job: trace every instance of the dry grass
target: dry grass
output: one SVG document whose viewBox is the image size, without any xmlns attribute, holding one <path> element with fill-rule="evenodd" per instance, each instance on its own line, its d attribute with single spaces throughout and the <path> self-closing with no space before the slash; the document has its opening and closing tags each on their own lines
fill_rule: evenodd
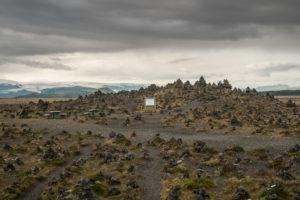
<svg viewBox="0 0 300 200">
<path fill-rule="evenodd" d="M 70 99 L 77 99 L 75 98 L 0 98 L 0 105 L 3 104 L 25 104 L 31 102 L 37 103 L 40 100 L 38 99 L 43 99 L 41 100 L 51 102 L 58 101 L 66 101 Z"/>
<path fill-rule="evenodd" d="M 298 105 L 300 105 L 300 96 L 275 96 L 275 98 L 276 98 L 282 101 L 282 102 L 286 102 L 290 99 Z"/>
</svg>

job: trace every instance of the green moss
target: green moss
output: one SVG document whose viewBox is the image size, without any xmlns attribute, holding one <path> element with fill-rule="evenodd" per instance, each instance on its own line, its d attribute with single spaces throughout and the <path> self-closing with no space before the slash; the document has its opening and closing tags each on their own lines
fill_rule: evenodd
<svg viewBox="0 0 300 200">
<path fill-rule="evenodd" d="M 161 144 L 163 141 L 164 143 L 164 139 L 160 138 L 162 137 L 156 136 L 155 136 L 151 143 L 154 144 Z"/>
<path fill-rule="evenodd" d="M 234 145 L 231 149 L 231 151 L 238 152 L 244 152 L 244 151 L 243 147 L 242 147 L 238 145 Z"/>
<path fill-rule="evenodd" d="M 91 187 L 93 191 L 94 192 L 98 195 L 103 197 L 107 197 L 108 195 L 108 193 L 109 187 L 105 185 L 99 184 L 101 183 L 97 183 L 95 184 Z"/>
<path fill-rule="evenodd" d="M 205 150 L 206 153 L 214 154 L 218 152 L 213 148 L 211 147 L 207 147 Z"/>
<path fill-rule="evenodd" d="M 20 196 L 22 193 L 23 192 L 38 181 L 43 179 L 45 177 L 39 176 L 25 176 L 21 179 L 19 188 L 16 188 L 14 192 L 12 193 L 3 193 L 3 199 L 14 199 Z"/>
<path fill-rule="evenodd" d="M 97 181 L 104 181 L 104 177 L 100 174 L 94 174 L 96 175 L 92 175 L 88 176 L 89 179 L 93 179 Z"/>
<path fill-rule="evenodd" d="M 75 155 L 79 155 L 81 153 L 80 150 L 80 146 L 78 145 L 72 145 L 72 147 L 71 145 L 69 149 L 71 154 Z"/>
<path fill-rule="evenodd" d="M 113 141 L 113 143 L 118 144 L 123 144 L 127 142 L 129 140 L 125 137 L 118 137 L 120 138 L 115 138 Z"/>
<path fill-rule="evenodd" d="M 225 154 L 229 156 L 233 156 L 237 153 L 235 152 L 230 150 L 226 150 L 228 151 L 225 151 Z"/>
<path fill-rule="evenodd" d="M 211 159 L 211 160 L 201 163 L 206 166 L 218 166 L 220 163 L 220 159 Z"/>
<path fill-rule="evenodd" d="M 290 194 L 285 190 L 283 190 L 285 189 L 280 187 L 276 187 L 272 189 L 273 194 L 274 193 L 279 197 L 280 197 L 285 200 L 288 199 L 290 199 Z M 265 191 L 261 194 L 261 197 L 266 197 L 270 191 L 267 190 Z"/>
<path fill-rule="evenodd" d="M 214 187 L 215 183 L 211 179 L 207 178 L 203 177 L 205 178 L 201 178 L 198 180 L 194 178 L 189 179 L 184 182 L 184 184 L 187 188 L 187 189 L 191 190 L 195 189 L 199 187 L 205 188 L 206 189 Z"/>
<path fill-rule="evenodd" d="M 182 167 L 178 166 L 180 167 L 169 168 L 165 169 L 165 171 L 171 174 L 180 173 L 184 174 L 187 170 L 185 167 Z"/>
<path fill-rule="evenodd" d="M 234 168 L 235 167 L 231 164 L 225 164 L 222 168 L 220 172 L 220 176 L 226 176 L 233 172 Z"/>
<path fill-rule="evenodd" d="M 270 152 L 266 149 L 262 148 L 256 148 L 258 149 L 254 149 L 252 152 L 252 156 L 253 154 L 254 156 L 259 158 L 260 160 L 267 159 L 268 155 L 266 155 Z"/>
<path fill-rule="evenodd" d="M 64 164 L 65 162 L 66 161 L 60 158 L 58 159 L 46 161 L 43 162 L 44 166 L 59 166 Z"/>
<path fill-rule="evenodd" d="M 286 163 L 282 160 L 278 159 L 278 160 L 269 161 L 267 165 L 269 166 L 267 167 L 273 168 L 279 170 L 285 167 Z"/>
<path fill-rule="evenodd" d="M 9 151 L 12 153 L 26 153 L 27 152 L 27 148 L 23 147 L 16 147 L 18 148 L 14 148 Z"/>
<path fill-rule="evenodd" d="M 22 177 L 26 176 L 26 172 L 22 172 L 15 175 L 17 177 Z"/>
<path fill-rule="evenodd" d="M 210 188 L 214 187 L 215 185 L 214 181 L 208 178 L 201 178 L 200 181 L 200 186 L 207 189 Z"/>
<path fill-rule="evenodd" d="M 72 166 L 71 169 L 72 172 L 77 174 L 81 174 L 82 170 L 82 169 L 78 167 Z"/>
<path fill-rule="evenodd" d="M 188 188 L 186 189 L 192 190 L 197 188 L 201 185 L 200 184 L 198 181 L 197 182 L 195 178 L 193 178 L 186 180 L 186 181 L 184 185 Z"/>
</svg>

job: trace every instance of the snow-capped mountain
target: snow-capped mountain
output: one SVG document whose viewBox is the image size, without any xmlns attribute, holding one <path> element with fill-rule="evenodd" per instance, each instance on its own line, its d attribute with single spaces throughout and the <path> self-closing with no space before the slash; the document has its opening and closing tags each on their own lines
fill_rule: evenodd
<svg viewBox="0 0 300 200">
<path fill-rule="evenodd" d="M 118 84 L 118 83 L 109 84 L 105 83 L 85 82 L 39 82 L 23 83 L 19 83 L 15 81 L 6 80 L 0 79 L 0 98 L 29 97 L 57 97 L 55 96 L 64 97 L 76 97 L 82 95 L 87 95 L 92 93 L 98 89 L 100 89 L 105 92 L 117 92 L 123 90 L 137 90 L 142 87 L 146 87 L 147 85 L 142 84 L 122 83 Z M 51 90 L 51 94 L 49 93 Z"/>
</svg>

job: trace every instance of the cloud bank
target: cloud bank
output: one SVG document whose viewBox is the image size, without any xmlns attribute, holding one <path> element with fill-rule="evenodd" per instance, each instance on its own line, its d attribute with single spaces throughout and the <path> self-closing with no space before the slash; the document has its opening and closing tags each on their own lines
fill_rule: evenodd
<svg viewBox="0 0 300 200">
<path fill-rule="evenodd" d="M 292 84 L 300 84 L 298 79 L 293 78 L 295 73 L 300 76 L 298 68 L 300 60 L 297 55 L 300 50 L 300 13 L 298 9 L 300 5 L 299 0 L 244 0 L 209 0 L 155 0 L 151 1 L 141 0 L 42 0 L 1 0 L 0 5 L 0 78 L 21 79 L 26 79 L 18 75 L 20 71 L 28 73 L 26 80 L 44 79 L 51 79 L 58 69 L 63 73 L 55 79 L 71 80 L 76 79 L 103 79 L 111 81 L 144 81 L 163 82 L 168 79 L 175 79 L 179 77 L 194 79 L 202 74 L 213 80 L 221 74 L 232 79 L 238 86 L 247 83 L 255 82 L 262 84 L 282 83 L 286 80 L 277 76 L 276 71 L 285 74 L 281 77 L 290 77 Z M 247 81 L 242 81 L 240 77 L 244 77 Z"/>
</svg>

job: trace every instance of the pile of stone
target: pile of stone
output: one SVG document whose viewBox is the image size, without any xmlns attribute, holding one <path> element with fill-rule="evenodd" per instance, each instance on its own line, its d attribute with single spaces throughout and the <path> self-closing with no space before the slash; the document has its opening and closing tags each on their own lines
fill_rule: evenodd
<svg viewBox="0 0 300 200">
<path fill-rule="evenodd" d="M 74 186 L 73 194 L 73 198 L 71 199 L 78 200 L 96 200 L 100 199 L 93 191 L 91 187 L 91 181 L 87 178 L 81 178 L 78 183 Z"/>
<path fill-rule="evenodd" d="M 42 157 L 42 161 L 49 160 L 54 160 L 58 158 L 59 158 L 59 157 L 58 153 L 53 150 L 52 147 L 49 147 L 44 153 Z"/>
<path fill-rule="evenodd" d="M 168 196 L 166 200 L 177 200 L 181 199 L 179 197 L 181 193 L 180 189 L 181 191 L 181 189 L 180 185 L 176 185 L 172 187 Z"/>
<path fill-rule="evenodd" d="M 250 195 L 249 194 L 246 190 L 242 188 L 238 188 L 235 194 L 233 195 L 232 200 L 246 200 L 250 199 Z"/>
</svg>

